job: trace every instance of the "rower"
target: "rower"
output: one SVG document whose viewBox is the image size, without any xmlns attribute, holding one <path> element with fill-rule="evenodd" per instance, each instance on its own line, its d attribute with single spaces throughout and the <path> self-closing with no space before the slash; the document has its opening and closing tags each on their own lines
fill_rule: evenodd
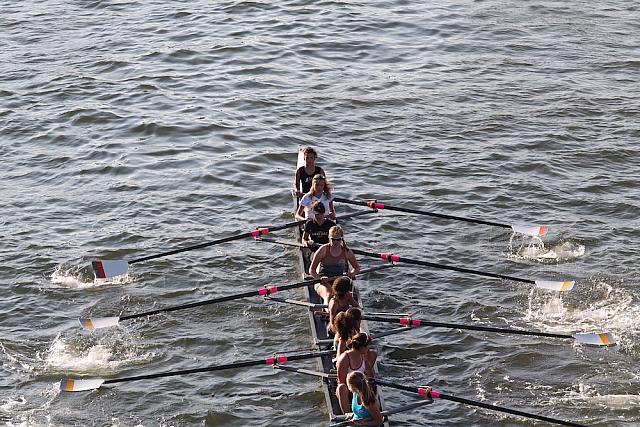
<svg viewBox="0 0 640 427">
<path fill-rule="evenodd" d="M 295 175 L 294 187 L 297 197 L 301 197 L 305 193 L 309 192 L 312 184 L 312 178 L 316 175 L 320 175 L 327 176 L 321 167 L 315 165 L 317 157 L 317 153 L 315 149 L 311 147 L 304 147 L 303 153 L 305 164 L 297 169 Z"/>
<path fill-rule="evenodd" d="M 329 237 L 329 243 L 321 246 L 315 253 L 309 268 L 309 273 L 315 279 L 320 279 L 322 282 L 314 284 L 314 289 L 327 305 L 332 294 L 328 278 L 337 276 L 346 275 L 352 278 L 361 270 L 353 252 L 347 246 L 343 238 L 343 231 L 339 224 L 330 228 L 328 235 Z"/>
<path fill-rule="evenodd" d="M 325 207 L 325 215 L 332 219 L 335 219 L 335 215 L 333 205 L 333 197 L 331 194 L 331 186 L 324 175 L 318 174 L 313 176 L 312 183 L 310 190 L 301 197 L 299 205 L 296 215 L 296 220 L 313 219 L 314 213 L 311 209 L 312 203 L 317 200 L 321 201 Z"/>
<path fill-rule="evenodd" d="M 342 276 L 334 280 L 332 284 L 332 294 L 328 305 L 329 317 L 328 330 L 330 334 L 335 334 L 336 330 L 333 326 L 333 322 L 335 317 L 338 313 L 347 311 L 351 307 L 360 307 L 360 306 L 353 296 L 352 288 L 352 280 L 347 276 Z"/>
<path fill-rule="evenodd" d="M 348 374 L 346 379 L 348 388 L 353 394 L 351 405 L 352 419 L 353 425 L 366 426 L 381 426 L 384 420 L 381 410 L 379 400 L 376 395 L 374 387 L 369 382 L 364 374 L 360 372 L 355 371 Z"/>
<path fill-rule="evenodd" d="M 333 221 L 325 218 L 325 206 L 321 201 L 317 200 L 311 205 L 311 209 L 314 213 L 313 219 L 308 219 L 304 226 L 304 232 L 302 238 L 302 242 L 315 251 L 314 244 L 321 245 L 329 243 L 328 233 L 330 228 L 337 224 Z"/>
<path fill-rule="evenodd" d="M 373 377 L 374 373 L 373 367 L 375 362 L 374 354 L 369 352 L 370 338 L 366 333 L 358 332 L 347 343 L 347 350 L 339 356 L 336 364 L 338 385 L 336 391 L 336 395 L 339 401 L 343 413 L 348 413 L 351 405 L 351 397 L 346 382 L 347 375 L 352 372 L 358 371 L 364 374 L 368 377 Z"/>
<path fill-rule="evenodd" d="M 356 333 L 360 332 L 361 310 L 357 308 L 351 308 L 346 311 L 337 313 L 333 321 L 333 330 L 335 331 L 334 344 L 336 351 L 336 361 L 340 356 L 347 348 L 347 343 Z"/>
</svg>

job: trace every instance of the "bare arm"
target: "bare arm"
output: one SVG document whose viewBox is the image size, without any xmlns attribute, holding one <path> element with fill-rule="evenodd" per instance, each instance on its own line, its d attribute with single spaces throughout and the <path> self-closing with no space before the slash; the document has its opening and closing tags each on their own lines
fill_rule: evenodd
<svg viewBox="0 0 640 427">
<path fill-rule="evenodd" d="M 353 278 L 360 272 L 360 268 L 359 264 L 352 251 L 349 249 L 347 258 L 352 267 L 352 269 L 348 272 L 349 277 Z"/>
<path fill-rule="evenodd" d="M 300 205 L 295 215 L 296 220 L 302 220 L 306 219 L 305 212 L 305 207 L 302 205 Z"/>
<path fill-rule="evenodd" d="M 329 201 L 329 218 L 335 221 L 336 219 L 336 215 L 334 209 L 333 200 Z"/>
<path fill-rule="evenodd" d="M 324 258 L 326 249 L 326 245 L 323 245 L 318 249 L 313 257 L 313 259 L 309 268 L 309 274 L 315 279 L 321 279 L 321 276 L 318 274 L 317 269 L 321 260 Z"/>
<path fill-rule="evenodd" d="M 301 178 L 300 173 L 300 168 L 298 168 L 295 173 L 294 180 L 294 189 L 296 193 L 296 196 L 299 197 L 302 195 L 302 189 L 300 185 Z"/>
</svg>

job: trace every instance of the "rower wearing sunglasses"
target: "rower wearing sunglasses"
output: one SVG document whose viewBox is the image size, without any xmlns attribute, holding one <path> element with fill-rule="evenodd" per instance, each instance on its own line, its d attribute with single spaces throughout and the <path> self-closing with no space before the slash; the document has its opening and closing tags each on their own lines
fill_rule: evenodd
<svg viewBox="0 0 640 427">
<path fill-rule="evenodd" d="M 314 286 L 316 293 L 328 304 L 332 294 L 332 290 L 328 278 L 337 276 L 346 275 L 352 278 L 360 271 L 359 265 L 353 253 L 346 244 L 343 238 L 343 229 L 338 225 L 329 228 L 329 243 L 320 246 L 314 255 L 309 270 L 312 277 L 322 280 Z"/>
</svg>

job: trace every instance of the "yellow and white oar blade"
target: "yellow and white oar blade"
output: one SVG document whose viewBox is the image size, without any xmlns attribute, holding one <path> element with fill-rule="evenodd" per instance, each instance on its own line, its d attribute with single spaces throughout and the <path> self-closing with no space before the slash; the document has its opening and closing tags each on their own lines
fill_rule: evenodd
<svg viewBox="0 0 640 427">
<path fill-rule="evenodd" d="M 124 260 L 98 260 L 92 262 L 92 266 L 96 279 L 104 279 L 118 276 L 122 275 L 127 274 L 128 270 L 128 262 Z"/>
<path fill-rule="evenodd" d="M 81 326 L 91 331 L 98 329 L 115 326 L 119 325 L 119 317 L 95 317 L 93 318 L 80 318 L 78 319 Z"/>
<path fill-rule="evenodd" d="M 524 224 L 515 224 L 510 226 L 514 232 L 524 234 L 533 237 L 542 236 L 546 234 L 548 227 L 544 225 L 541 226 Z"/>
<path fill-rule="evenodd" d="M 62 379 L 60 383 L 60 390 L 67 392 L 75 392 L 92 390 L 97 389 L 104 383 L 105 379 Z"/>
<path fill-rule="evenodd" d="M 574 287 L 575 281 L 550 281 L 536 280 L 535 283 L 536 287 L 560 292 L 564 292 L 569 291 Z"/>
<path fill-rule="evenodd" d="M 603 346 L 611 346 L 616 345 L 615 339 L 613 335 L 609 332 L 603 332 L 601 333 L 576 333 L 574 336 L 577 343 L 592 345 Z"/>
</svg>

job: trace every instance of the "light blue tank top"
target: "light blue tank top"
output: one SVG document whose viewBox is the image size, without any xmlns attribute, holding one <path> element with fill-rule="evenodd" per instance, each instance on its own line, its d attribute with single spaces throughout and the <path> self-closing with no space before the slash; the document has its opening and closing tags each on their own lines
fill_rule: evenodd
<svg viewBox="0 0 640 427">
<path fill-rule="evenodd" d="M 363 419 L 368 418 L 371 416 L 369 412 L 366 408 L 364 404 L 362 404 L 362 405 L 358 403 L 358 397 L 357 393 L 353 393 L 352 404 L 352 411 L 354 415 L 353 419 Z"/>
</svg>

